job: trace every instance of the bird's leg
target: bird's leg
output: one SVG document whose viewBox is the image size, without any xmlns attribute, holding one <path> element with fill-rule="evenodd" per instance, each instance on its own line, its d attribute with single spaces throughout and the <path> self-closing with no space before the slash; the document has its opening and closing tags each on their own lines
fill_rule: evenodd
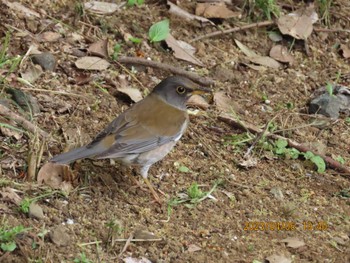
<svg viewBox="0 0 350 263">
<path fill-rule="evenodd" d="M 151 165 L 145 165 L 147 166 L 142 166 L 140 170 L 141 176 L 143 177 L 144 181 L 148 187 L 153 197 L 158 204 L 161 204 L 161 200 L 148 178 L 148 171 Z"/>
<path fill-rule="evenodd" d="M 160 198 L 156 191 L 154 189 L 151 183 L 148 178 L 144 178 L 144 180 L 149 189 L 152 194 L 152 195 L 156 202 L 160 204 L 162 203 Z"/>
<path fill-rule="evenodd" d="M 132 174 L 128 173 L 127 174 L 128 176 L 135 185 L 135 187 L 137 187 L 141 189 L 141 190 L 145 190 L 138 180 L 135 178 L 138 176 L 134 168 L 132 168 Z"/>
</svg>

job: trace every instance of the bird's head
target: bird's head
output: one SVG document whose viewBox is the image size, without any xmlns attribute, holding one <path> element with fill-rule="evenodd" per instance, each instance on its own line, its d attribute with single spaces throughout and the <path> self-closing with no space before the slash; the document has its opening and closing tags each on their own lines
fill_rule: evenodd
<svg viewBox="0 0 350 263">
<path fill-rule="evenodd" d="M 162 81 L 154 88 L 153 93 L 157 95 L 167 103 L 173 106 L 182 110 L 186 110 L 186 104 L 190 97 L 195 94 L 200 95 L 213 92 L 209 89 L 200 87 L 190 80 L 184 77 L 176 76 L 172 76 L 167 78 Z"/>
</svg>

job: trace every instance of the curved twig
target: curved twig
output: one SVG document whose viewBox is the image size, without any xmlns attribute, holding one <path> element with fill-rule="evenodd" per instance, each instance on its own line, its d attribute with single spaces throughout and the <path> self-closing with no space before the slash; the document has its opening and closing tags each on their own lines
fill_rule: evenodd
<svg viewBox="0 0 350 263">
<path fill-rule="evenodd" d="M 319 156 L 332 168 L 342 172 L 346 174 L 340 174 L 349 176 L 350 174 L 350 168 L 348 167 L 343 165 L 337 161 L 328 156 L 314 152 L 313 150 L 306 146 L 287 138 L 280 135 L 270 133 L 266 133 L 265 136 L 270 137 L 274 139 L 282 139 L 287 141 L 288 142 L 288 146 L 291 147 L 295 148 L 301 152 L 305 152 L 309 151 L 314 153 L 314 154 Z M 236 128 L 242 129 L 246 131 L 247 130 L 255 134 L 259 134 L 263 132 L 262 129 L 259 128 L 251 124 L 247 123 L 238 122 L 231 118 L 227 116 L 221 115 L 222 116 L 218 116 L 218 119 Z M 350 177 L 345 177 L 348 178 Z"/>
<path fill-rule="evenodd" d="M 239 26 L 225 30 L 217 31 L 204 35 L 197 37 L 189 41 L 190 43 L 206 38 L 217 36 L 219 35 L 231 33 L 248 29 L 256 27 L 262 27 L 272 25 L 276 24 L 275 23 L 274 21 L 262 21 L 264 22 L 259 22 L 243 26 Z"/>
<path fill-rule="evenodd" d="M 11 110 L 4 106 L 0 104 L 0 115 L 5 117 L 5 118 L 13 120 L 21 126 L 34 134 L 37 132 L 43 137 L 45 138 L 49 138 L 51 137 L 48 133 L 44 131 L 27 120 L 23 117 L 11 111 Z"/>
<path fill-rule="evenodd" d="M 205 77 L 202 77 L 194 73 L 166 64 L 141 58 L 133 57 L 120 57 L 119 59 L 118 57 L 118 62 L 124 64 L 132 64 L 141 65 L 149 67 L 156 68 L 171 72 L 171 73 L 183 76 L 188 78 L 199 84 L 206 86 L 215 85 L 215 81 L 213 79 Z"/>
</svg>

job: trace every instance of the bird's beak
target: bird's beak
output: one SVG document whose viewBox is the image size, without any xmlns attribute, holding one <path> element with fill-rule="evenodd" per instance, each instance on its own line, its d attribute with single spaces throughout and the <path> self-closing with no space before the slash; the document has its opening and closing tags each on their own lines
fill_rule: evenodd
<svg viewBox="0 0 350 263">
<path fill-rule="evenodd" d="M 195 95 L 199 95 L 204 98 L 207 102 L 211 102 L 213 99 L 213 91 L 211 89 L 205 88 L 199 87 L 201 88 L 194 88 L 190 94 L 190 96 Z"/>
<path fill-rule="evenodd" d="M 202 88 L 197 88 L 193 89 L 193 92 L 192 90 L 191 95 L 203 95 L 208 93 L 212 93 L 212 90 L 210 89 L 204 88 L 200 87 Z"/>
</svg>

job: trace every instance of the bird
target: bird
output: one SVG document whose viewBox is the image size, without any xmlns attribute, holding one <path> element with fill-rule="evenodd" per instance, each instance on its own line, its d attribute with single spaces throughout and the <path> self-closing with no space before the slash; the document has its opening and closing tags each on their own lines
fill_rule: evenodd
<svg viewBox="0 0 350 263">
<path fill-rule="evenodd" d="M 86 158 L 95 159 L 114 159 L 124 165 L 138 168 L 141 175 L 154 198 L 159 203 L 160 199 L 154 188 L 148 179 L 148 171 L 153 164 L 163 159 L 173 148 L 180 139 L 186 130 L 189 123 L 189 117 L 187 111 L 187 103 L 190 97 L 196 94 L 203 95 L 212 91 L 206 88 L 200 87 L 187 78 L 175 75 L 166 78 L 156 85 L 150 94 L 120 114 L 88 144 L 79 148 L 54 156 L 49 162 L 60 164 L 67 165 L 77 160 Z"/>
</svg>

